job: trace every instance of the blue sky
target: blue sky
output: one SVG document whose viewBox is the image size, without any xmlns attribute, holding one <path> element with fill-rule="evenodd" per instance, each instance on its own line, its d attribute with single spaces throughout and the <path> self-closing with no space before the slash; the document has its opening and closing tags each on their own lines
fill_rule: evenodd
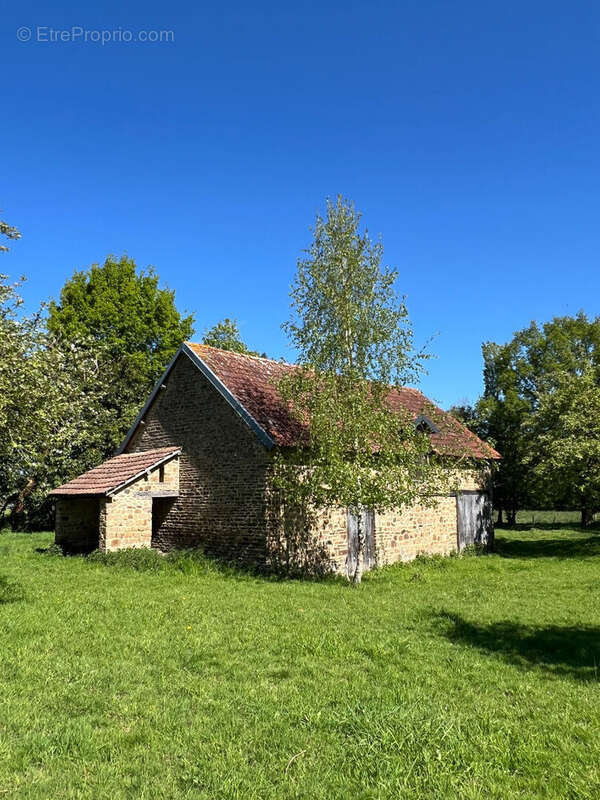
<svg viewBox="0 0 600 800">
<path fill-rule="evenodd" d="M 341 193 L 355 201 L 373 235 L 383 234 L 386 263 L 397 267 L 419 344 L 435 334 L 431 349 L 437 356 L 420 386 L 444 407 L 465 397 L 473 401 L 481 391 L 481 341 L 503 341 L 529 322 L 578 311 L 598 314 L 600 139 L 600 8 L 596 3 L 366 2 L 257 3 L 105 2 L 89 9 L 75 3 L 42 4 L 25 1 L 4 10 L 0 36 L 0 62 L 3 66 L 0 203 L 4 219 L 20 227 L 24 236 L 0 262 L 1 271 L 28 276 L 25 298 L 31 307 L 57 293 L 73 270 L 126 251 L 140 266 L 155 265 L 163 281 L 175 290 L 179 308 L 196 312 L 197 335 L 224 316 L 237 317 L 247 343 L 274 356 L 292 357 L 279 326 L 288 314 L 288 292 L 299 253 L 310 241 L 309 227 L 326 196 Z M 69 31 L 75 26 L 87 30 L 172 30 L 173 43 L 49 41 L 48 28 Z M 30 27 L 31 41 L 17 41 L 16 29 Z"/>
</svg>

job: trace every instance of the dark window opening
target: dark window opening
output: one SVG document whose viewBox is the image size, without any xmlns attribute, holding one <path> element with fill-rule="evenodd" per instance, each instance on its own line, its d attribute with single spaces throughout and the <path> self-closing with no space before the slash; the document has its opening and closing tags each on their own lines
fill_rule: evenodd
<svg viewBox="0 0 600 800">
<path fill-rule="evenodd" d="M 433 422 L 428 418 L 424 415 L 420 415 L 415 421 L 415 428 L 418 432 L 431 434 L 432 433 L 439 433 L 439 430 Z"/>
</svg>

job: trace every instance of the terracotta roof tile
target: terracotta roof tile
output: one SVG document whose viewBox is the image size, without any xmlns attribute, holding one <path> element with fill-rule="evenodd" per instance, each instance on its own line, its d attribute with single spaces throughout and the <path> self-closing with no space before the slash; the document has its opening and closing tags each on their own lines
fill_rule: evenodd
<svg viewBox="0 0 600 800">
<path fill-rule="evenodd" d="M 287 406 L 279 395 L 275 384 L 285 374 L 294 369 L 294 365 L 265 358 L 250 356 L 189 342 L 187 346 L 205 363 L 278 446 L 292 446 L 301 441 L 305 428 L 292 417 Z M 431 434 L 432 449 L 441 454 L 482 459 L 499 459 L 499 454 L 492 447 L 480 439 L 454 417 L 438 407 L 416 389 L 405 387 L 398 389 L 390 389 L 389 402 L 392 409 L 407 409 L 415 420 L 422 414 L 431 420 L 440 432 Z"/>
<path fill-rule="evenodd" d="M 52 491 L 50 495 L 103 495 L 130 481 L 134 477 L 160 463 L 170 456 L 180 452 L 179 448 L 168 447 L 137 453 L 121 454 L 110 459 Z"/>
</svg>

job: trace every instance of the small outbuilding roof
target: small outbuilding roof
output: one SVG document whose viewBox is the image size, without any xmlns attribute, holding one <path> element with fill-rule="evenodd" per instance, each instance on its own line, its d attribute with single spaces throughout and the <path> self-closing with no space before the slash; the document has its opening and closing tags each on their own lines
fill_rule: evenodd
<svg viewBox="0 0 600 800">
<path fill-rule="evenodd" d="M 180 453 L 180 448 L 167 447 L 136 453 L 120 454 L 110 459 L 57 488 L 52 491 L 49 495 L 107 495 L 127 485 L 150 470 Z"/>
</svg>

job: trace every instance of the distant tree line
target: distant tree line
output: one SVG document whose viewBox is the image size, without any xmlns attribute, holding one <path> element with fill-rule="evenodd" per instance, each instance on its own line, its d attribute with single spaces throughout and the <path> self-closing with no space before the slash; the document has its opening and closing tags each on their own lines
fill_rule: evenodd
<svg viewBox="0 0 600 800">
<path fill-rule="evenodd" d="M 484 393 L 473 408 L 464 403 L 449 410 L 480 436 L 494 444 L 503 457 L 494 475 L 494 502 L 501 522 L 505 514 L 509 524 L 515 524 L 517 510 L 527 508 L 562 508 L 580 510 L 582 526 L 588 525 L 600 507 L 600 317 L 590 319 L 582 311 L 575 316 L 557 317 L 542 325 L 533 322 L 505 344 L 486 342 L 482 347 L 484 366 Z"/>
</svg>

